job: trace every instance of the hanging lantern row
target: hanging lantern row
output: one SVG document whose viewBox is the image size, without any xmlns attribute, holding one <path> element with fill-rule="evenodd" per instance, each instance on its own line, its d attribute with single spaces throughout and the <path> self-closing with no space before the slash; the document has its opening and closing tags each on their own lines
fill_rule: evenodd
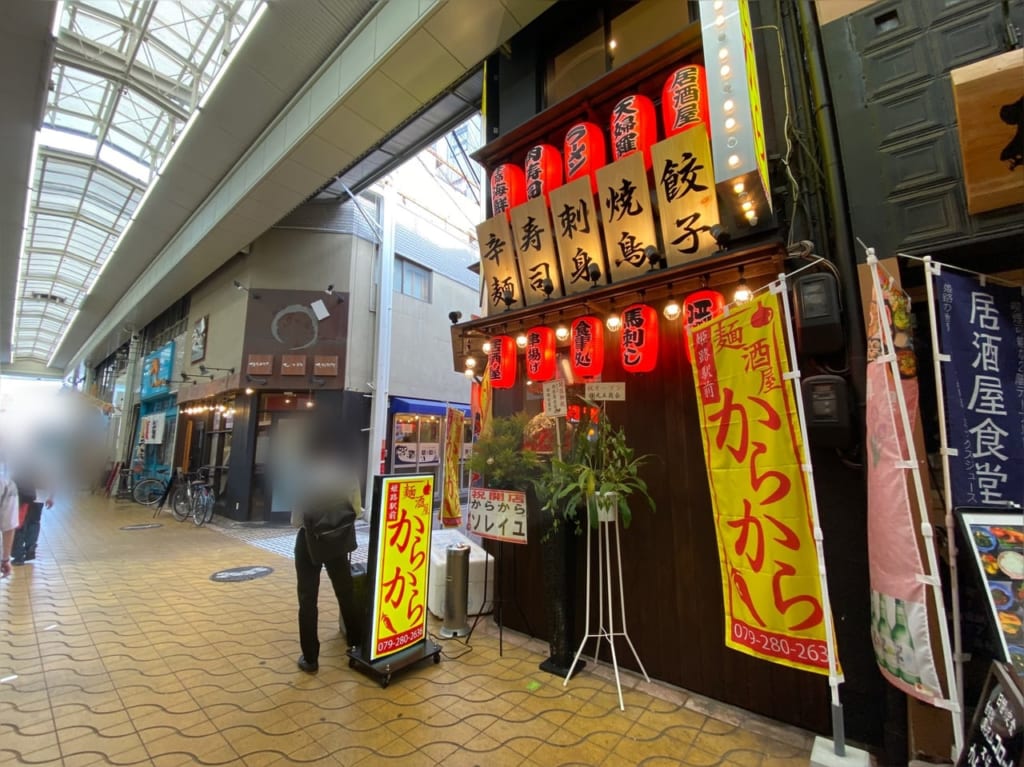
<svg viewBox="0 0 1024 767">
<path fill-rule="evenodd" d="M 574 376 L 583 379 L 600 376 L 604 368 L 606 327 L 611 329 L 611 319 L 616 320 L 616 330 L 620 332 L 619 347 L 621 363 L 626 372 L 647 373 L 656 369 L 659 349 L 659 323 L 657 309 L 643 303 L 636 303 L 604 320 L 588 314 L 573 320 L 567 334 L 545 326 L 532 327 L 516 339 L 506 334 L 492 337 L 486 350 L 492 388 L 513 388 L 516 382 L 518 348 L 524 349 L 526 373 L 530 381 L 539 382 L 551 380 L 556 376 L 556 348 L 559 342 L 569 340 L 569 363 Z M 685 318 L 683 332 L 720 315 L 726 305 L 725 297 L 717 291 L 705 289 L 693 293 L 684 300 L 681 308 L 673 301 L 664 309 L 667 319 Z M 466 359 L 467 366 L 466 375 L 473 375 L 476 362 L 472 357 Z M 677 311 L 671 316 L 669 310 L 673 305 Z M 687 345 L 684 352 L 689 361 L 689 350 Z"/>
<path fill-rule="evenodd" d="M 540 144 L 528 150 L 523 167 L 508 163 L 497 166 L 490 176 L 490 195 L 493 214 L 497 215 L 532 199 L 543 196 L 548 201 L 548 195 L 555 188 L 581 177 L 590 176 L 592 191 L 597 192 L 595 171 L 608 162 L 605 135 L 596 123 L 585 121 L 573 125 L 566 133 L 561 151 L 551 144 Z M 686 65 L 671 73 L 662 88 L 662 119 L 665 137 L 669 137 L 686 130 L 701 126 L 707 131 L 709 111 L 705 69 L 698 65 Z M 650 169 L 652 165 L 651 146 L 657 142 L 657 119 L 654 104 L 647 96 L 632 94 L 621 99 L 611 110 L 609 129 L 612 161 L 616 161 L 637 152 L 642 152 L 645 168 Z"/>
</svg>

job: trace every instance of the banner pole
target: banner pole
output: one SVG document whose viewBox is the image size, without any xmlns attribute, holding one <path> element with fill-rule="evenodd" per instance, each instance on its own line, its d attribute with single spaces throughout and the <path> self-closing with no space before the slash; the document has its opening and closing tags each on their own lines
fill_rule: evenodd
<svg viewBox="0 0 1024 767">
<path fill-rule="evenodd" d="M 798 364 L 787 285 L 787 274 L 781 273 L 770 291 L 780 294 L 784 312 L 790 372 L 783 372 L 783 378 L 790 381 L 797 410 L 801 433 L 803 472 L 807 482 L 817 559 L 823 610 L 826 621 L 826 644 L 828 659 L 829 683 L 831 692 L 833 742 L 834 753 L 841 757 L 846 755 L 844 720 L 839 688 L 844 678 L 837 672 L 837 658 L 833 618 L 830 602 L 825 560 L 823 550 L 823 535 L 817 501 L 812 462 L 810 456 L 806 418 L 800 382 L 801 374 Z"/>
<path fill-rule="evenodd" d="M 874 300 L 883 337 L 883 356 L 868 364 L 888 363 L 892 377 L 907 451 L 907 460 L 912 475 L 917 502 L 921 515 L 921 534 L 924 539 L 928 566 L 928 579 L 938 620 L 941 648 L 943 653 L 948 689 L 948 705 L 951 715 L 954 739 L 954 762 L 958 759 L 963 746 L 964 731 L 961 717 L 957 681 L 953 664 L 944 602 L 941 592 L 932 526 L 929 521 L 928 507 L 924 492 L 913 434 L 892 338 L 892 330 L 885 316 L 885 303 L 878 274 L 878 261 L 873 248 L 866 248 L 866 263 L 870 268 Z"/>
<path fill-rule="evenodd" d="M 936 390 L 940 443 L 940 453 L 943 471 L 944 520 L 947 530 L 947 554 L 949 562 L 953 632 L 953 655 L 957 684 L 958 700 L 962 718 L 964 705 L 963 696 L 963 653 L 957 557 L 949 460 L 952 453 L 949 446 L 945 407 L 945 396 L 941 370 L 941 363 L 950 361 L 950 355 L 941 353 L 934 289 L 934 276 L 941 272 L 941 264 L 933 262 L 930 255 L 923 258 L 933 353 L 933 364 Z"/>
</svg>

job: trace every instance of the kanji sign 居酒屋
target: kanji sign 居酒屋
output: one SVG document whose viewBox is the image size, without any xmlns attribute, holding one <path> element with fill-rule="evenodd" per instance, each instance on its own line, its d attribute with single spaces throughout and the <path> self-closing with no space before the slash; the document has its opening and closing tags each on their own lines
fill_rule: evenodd
<svg viewBox="0 0 1024 767">
<path fill-rule="evenodd" d="M 434 476 L 384 476 L 381 500 L 383 511 L 378 522 L 377 549 L 370 661 L 401 651 L 424 639 L 427 616 L 427 584 L 431 535 L 431 520 Z"/>
<path fill-rule="evenodd" d="M 721 560 L 727 647 L 790 667 L 828 674 L 826 627 L 806 479 L 802 469 L 802 438 L 791 385 L 782 377 L 789 369 L 778 296 L 770 293 L 690 331 L 691 353 L 704 438 L 704 447 Z"/>
</svg>

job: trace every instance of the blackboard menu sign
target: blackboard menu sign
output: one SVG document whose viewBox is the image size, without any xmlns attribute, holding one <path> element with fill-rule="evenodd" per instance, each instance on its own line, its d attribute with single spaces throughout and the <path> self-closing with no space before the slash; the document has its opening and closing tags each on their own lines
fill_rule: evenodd
<svg viewBox="0 0 1024 767">
<path fill-rule="evenodd" d="M 1024 752 L 1024 698 L 1013 673 L 1006 664 L 993 662 L 980 699 L 957 767 L 1017 767 L 1021 765 Z"/>
</svg>

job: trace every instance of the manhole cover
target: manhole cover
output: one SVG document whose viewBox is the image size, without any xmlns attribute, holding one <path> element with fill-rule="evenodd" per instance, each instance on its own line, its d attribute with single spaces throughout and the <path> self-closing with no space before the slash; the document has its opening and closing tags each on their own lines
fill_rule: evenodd
<svg viewBox="0 0 1024 767">
<path fill-rule="evenodd" d="M 216 572 L 209 579 L 218 582 L 232 582 L 245 581 L 263 577 L 268 575 L 273 572 L 273 568 L 265 566 L 251 566 L 247 567 L 242 567 L 232 568 Z"/>
<path fill-rule="evenodd" d="M 138 524 L 123 526 L 119 529 L 129 531 L 149 529 L 162 527 L 162 524 L 158 523 L 147 523 L 143 524 Z"/>
</svg>

